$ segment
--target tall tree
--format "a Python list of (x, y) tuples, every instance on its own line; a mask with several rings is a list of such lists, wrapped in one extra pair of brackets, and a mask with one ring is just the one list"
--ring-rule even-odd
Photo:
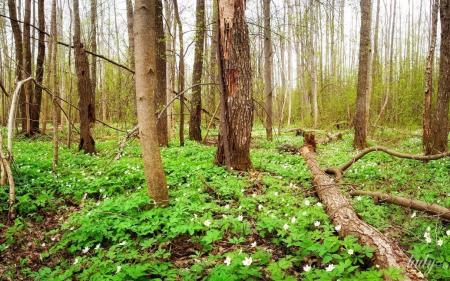
[(79, 0), (73, 0), (74, 26), (74, 35), (75, 65), (78, 81), (77, 85), (78, 87), (79, 100), (78, 105), (79, 109), (80, 131), (80, 135), (79, 150), (82, 150), (87, 153), (95, 153), (95, 142), (92, 135), (91, 128), (93, 127), (95, 120), (95, 107), (93, 94), (94, 94), (90, 77), (88, 58), (83, 44), (81, 41), (81, 33), (79, 9)]
[(441, 33), (440, 55), (439, 76), (438, 94), (436, 104), (436, 111), (434, 119), (432, 137), (433, 146), (432, 153), (441, 153), (447, 151), (448, 145), (448, 134), (449, 130), (448, 121), (449, 104), (450, 94), (450, 19), (450, 0), (440, 0), (440, 7)]
[(266, 120), (265, 119), (266, 135), (268, 140), (273, 140), (273, 92), (272, 77), (273, 53), (272, 49), (271, 28), (271, 23), (270, 16), (271, 18), (270, 0), (263, 0), (264, 26), (264, 96), (265, 100)]
[[(38, 53), (36, 63), (36, 81), (42, 85), (44, 74), (45, 48), (45, 10), (44, 8), (45, 4), (45, 0), (38, 0), (38, 22), (39, 30)], [(34, 95), (32, 99), (31, 108), (31, 134), (39, 133), (39, 124), (41, 107), (42, 95), (42, 89), (38, 84), (35, 87)]]
[(205, 24), (205, 0), (197, 0), (196, 13), (196, 36), (194, 64), (192, 79), (192, 83), (193, 87), (192, 92), (191, 107), (189, 129), (189, 135), (190, 139), (200, 142), (202, 140), (201, 131), (201, 119), (202, 99), (201, 94), (202, 88), (199, 84), (200, 84), (202, 80), (203, 66), (203, 55), (204, 51), (205, 31), (206, 33)]
[(428, 55), (426, 60), (425, 79), (425, 90), (423, 104), (423, 141), (424, 151), (425, 155), (429, 155), (433, 153), (432, 130), (432, 105), (433, 83), (433, 73), (434, 59), (436, 43), (437, 31), (437, 27), (439, 7), (439, 0), (433, 0), (431, 23), (431, 30)]
[(371, 29), (372, 7), (372, 0), (360, 0), (361, 14), (360, 42), (359, 59), (358, 82), (357, 90), (356, 113), (354, 119), (354, 127), (355, 131), (354, 142), (353, 144), (356, 149), (364, 149), (367, 145), (368, 116), (367, 112), (369, 109), (367, 105), (367, 100), (370, 94), (371, 86)]
[(134, 69), (135, 65), (134, 64), (134, 48), (135, 50), (134, 44), (133, 23), (133, 12), (134, 14), (133, 7), (133, 1), (131, 0), (126, 0), (127, 18), (127, 27), (128, 35), (129, 49), (128, 47), (129, 62), (132, 69)]
[(156, 112), (158, 112), (160, 117), (157, 123), (158, 141), (161, 146), (167, 146), (168, 144), (167, 112), (162, 110), (166, 103), (167, 78), (166, 75), (166, 39), (164, 31), (163, 16), (163, 6), (161, 0), (156, 0), (156, 23), (157, 49), (156, 65), (158, 70), (156, 74), (157, 82), (157, 87), (155, 103), (156, 108)]
[(179, 123), (179, 137), (180, 145), (184, 147), (184, 108), (185, 106), (184, 101), (185, 79), (185, 67), (184, 56), (185, 56), (182, 24), (178, 7), (178, 0), (173, 0), (175, 17), (177, 22), (179, 41), (179, 52), (178, 81), (178, 91), (180, 103), (180, 109), (179, 114), (180, 112)]
[[(97, 0), (92, 0), (90, 1), (91, 15), (90, 21), (91, 29), (91, 36), (90, 41), (91, 47), (91, 51), (95, 53), (97, 52)], [(91, 81), (93, 94), (92, 95), (93, 103), (95, 106), (95, 100), (97, 84), (97, 64), (96, 57), (92, 55), (91, 68)]]
[(156, 205), (167, 205), (169, 200), (167, 186), (158, 144), (155, 103), (157, 87), (156, 82), (156, 56), (154, 51), (157, 47), (156, 11), (156, 0), (136, 0), (136, 6), (134, 18), (135, 62), (136, 69), (135, 69), (137, 112), (140, 138), (144, 163), (145, 173), (147, 179), (149, 196), (155, 201)]
[(219, 0), (218, 39), (219, 77), (221, 88), (221, 118), (218, 148), (216, 156), (216, 162), (220, 165), (225, 165), (229, 168), (240, 170), (247, 170), (251, 167), (250, 152), (251, 133), (253, 120), (252, 79), (251, 72), (250, 59), (249, 36), (247, 24), (245, 20), (245, 0)]
[(310, 65), (311, 85), (311, 107), (312, 109), (313, 125), (315, 129), (318, 125), (318, 82), (317, 65), (315, 36), (317, 23), (316, 22), (316, 17), (314, 13), (315, 0), (310, 0), (309, 9), (309, 37), (308, 35), (309, 41), (309, 61)]
[[(32, 65), (31, 42), (31, 0), (25, 0), (24, 26), (23, 31), (23, 62), (24, 66), (23, 71), (23, 76), (26, 77), (32, 76)], [(25, 130), (27, 136), (31, 136), (31, 129), (30, 106), (30, 102), (33, 97), (33, 88), (31, 83), (26, 83), (24, 86), (25, 108), (25, 120), (22, 120), (22, 130)]]
[(52, 102), (53, 102), (52, 118), (53, 122), (53, 158), (52, 165), (53, 171), (56, 171), (59, 159), (59, 151), (58, 128), (58, 116), (59, 102), (58, 97), (59, 97), (57, 65), (57, 50), (58, 52), (57, 43), (57, 5), (56, 0), (52, 0), (51, 21), (51, 36), (50, 40), (51, 56), (52, 56), (51, 61), (52, 63), (49, 67), (53, 68), (48, 73), (52, 73), (51, 80), (51, 85), (53, 92)]

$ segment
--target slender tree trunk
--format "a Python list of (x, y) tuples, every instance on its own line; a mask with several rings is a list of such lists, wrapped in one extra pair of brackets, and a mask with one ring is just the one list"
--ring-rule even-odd
[(158, 71), (156, 62), (157, 58), (154, 50), (157, 48), (158, 29), (156, 26), (156, 12), (157, 0), (136, 0), (136, 6), (134, 18), (135, 60), (136, 90), (137, 112), (140, 138), (144, 163), (145, 173), (148, 185), (148, 193), (157, 206), (166, 206), (169, 200), (167, 186), (162, 163), (159, 147), (157, 133), (155, 102), (156, 102), (157, 81), (156, 72)]
[[(178, 93), (183, 93), (185, 88), (185, 76), (184, 47), (183, 34), (182, 23), (180, 17), (177, 0), (173, 0), (175, 17), (177, 22), (178, 29), (179, 43), (179, 52), (178, 87)], [(184, 94), (179, 95), (180, 105), (180, 111), (179, 128), (179, 132), (180, 146), (184, 146), (184, 106), (185, 108), (184, 99)]]
[(314, 35), (316, 32), (315, 24), (316, 19), (314, 15), (314, 0), (310, 0), (310, 32), (309, 37), (310, 41), (309, 44), (310, 52), (311, 86), (311, 102), (313, 122), (313, 126), (315, 129), (318, 125), (318, 83), (317, 66), (317, 62), (315, 49), (316, 47)]
[(134, 14), (133, 1), (131, 0), (126, 0), (127, 18), (127, 24), (128, 38), (129, 46), (128, 51), (130, 67), (133, 69), (135, 68), (134, 55), (135, 50), (134, 43), (133, 22), (133, 12)]
[[(43, 84), (44, 71), (45, 51), (45, 12), (44, 8), (45, 5), (44, 0), (38, 0), (38, 24), (40, 29), (39, 33), (38, 52), (36, 64), (36, 80), (39, 84)], [(31, 134), (39, 133), (40, 123), (39, 125), (41, 107), (42, 95), (42, 88), (36, 84), (35, 89), (35, 93), (32, 100), (31, 115)]]
[(58, 82), (57, 63), (57, 17), (57, 5), (56, 0), (52, 0), (51, 21), (51, 32), (50, 45), (52, 49), (52, 60), (51, 58), (52, 64), (48, 67), (52, 67), (52, 86), (53, 96), (52, 100), (53, 104), (52, 110), (53, 130), (53, 158), (52, 165), (53, 171), (56, 171), (58, 163), (59, 157), (59, 151), (58, 128), (58, 116), (59, 102), (58, 98), (59, 94)]
[(80, 135), (79, 150), (82, 150), (87, 153), (95, 153), (95, 142), (92, 136), (91, 128), (93, 127), (95, 120), (95, 106), (93, 96), (94, 92), (92, 86), (89, 69), (89, 65), (86, 52), (82, 43), (81, 42), (80, 19), (79, 10), (79, 0), (73, 0), (74, 25), (75, 66), (78, 79), (78, 85), (79, 103), (78, 101), (80, 124)]
[(367, 109), (368, 111), (367, 100), (370, 94), (371, 86), (371, 30), (372, 4), (372, 0), (361, 0), (360, 4), (361, 6), (361, 18), (360, 41), (359, 61), (358, 82), (357, 91), (356, 112), (354, 122), (355, 135), (353, 144), (356, 149), (364, 149), (367, 145), (368, 117)]
[[(205, 30), (205, 0), (197, 0), (196, 13), (196, 38), (195, 53), (192, 85), (200, 84), (202, 80), (203, 66), (203, 54), (204, 50)], [(201, 118), (202, 100), (201, 96), (202, 88), (201, 86), (197, 86), (192, 89), (191, 109), (190, 116), (189, 131), (189, 135), (190, 139), (196, 141), (201, 142), (202, 138), (201, 133)]]
[(448, 134), (449, 130), (448, 121), (449, 104), (450, 94), (450, 19), (450, 0), (440, 0), (440, 7), (441, 31), (440, 59), (439, 72), (439, 83), (437, 100), (436, 105), (436, 111), (434, 119), (432, 136), (433, 144), (432, 154), (441, 153), (447, 151), (448, 145)]
[(221, 88), (221, 124), (219, 136), (218, 150), (216, 156), (216, 162), (220, 165), (225, 165), (229, 168), (240, 170), (247, 170), (251, 167), (250, 152), (251, 133), (253, 120), (252, 80), (250, 62), (250, 54), (248, 29), (245, 19), (245, 0), (219, 0), (219, 21), (218, 44), (219, 73)]
[[(31, 29), (30, 23), (31, 19), (31, 0), (25, 0), (24, 26), (23, 39), (23, 64), (24, 62), (23, 76), (26, 77), (32, 76), (32, 68), (31, 45), (31, 37), (30, 33)], [(31, 136), (32, 132), (31, 131), (30, 106), (30, 102), (33, 97), (33, 88), (32, 83), (27, 83), (24, 85), (25, 107), (25, 116), (21, 116), (26, 118), (23, 120), (22, 118), (22, 130), (25, 130), (27, 136)]]
[[(157, 49), (156, 66), (158, 70), (156, 73), (157, 83), (157, 87), (155, 103), (156, 112), (159, 112), (165, 107), (166, 103), (167, 80), (166, 79), (166, 39), (164, 31), (163, 20), (163, 6), (161, 0), (156, 0), (156, 23)], [(160, 112), (160, 118), (157, 122), (158, 141), (161, 146), (167, 146), (168, 144), (167, 111)]]
[(423, 141), (424, 151), (425, 155), (429, 155), (433, 153), (432, 132), (432, 105), (433, 83), (433, 74), (434, 58), (436, 43), (437, 31), (437, 27), (439, 7), (439, 0), (435, 0), (432, 7), (431, 26), (431, 33), (429, 46), (429, 50), (426, 62), (425, 77), (425, 90), (423, 104), (424, 108), (423, 115)]
[(272, 49), (271, 28), (271, 23), (270, 16), (271, 18), (270, 0), (263, 0), (264, 24), (264, 94), (265, 102), (266, 118), (265, 123), (267, 139), (271, 141), (273, 140), (273, 87), (272, 83), (273, 53)]
[[(175, 26), (172, 13), (173, 13), (173, 7), (168, 0), (164, 0), (165, 2), (165, 17), (166, 23), (165, 38), (166, 50), (170, 50), (172, 52), (166, 52), (166, 80), (167, 84), (166, 91), (166, 104), (171, 100), (173, 96), (175, 75), (175, 55), (173, 51), (175, 48), (173, 45), (174, 40), (176, 39), (174, 34), (171, 34), (172, 28)], [(169, 140), (171, 138), (172, 118), (172, 114), (173, 106), (169, 105), (166, 110), (167, 122), (167, 134)]]
[[(91, 36), (90, 41), (91, 47), (91, 51), (95, 53), (97, 52), (97, 0), (92, 0), (90, 1), (91, 15), (90, 21), (91, 29)], [(92, 97), (92, 104), (95, 105), (95, 101), (97, 84), (97, 58), (94, 56), (92, 56), (91, 67), (91, 76), (92, 92), (93, 90)]]
[[(218, 84), (217, 69), (217, 48), (218, 16), (218, 0), (212, 0), (213, 4), (212, 19), (212, 31), (210, 51), (210, 65), (209, 69), (210, 73), (210, 79), (212, 83)], [(209, 87), (208, 104), (211, 109), (216, 108), (217, 85), (210, 85)], [(212, 126), (215, 126), (215, 123), (213, 121)]]

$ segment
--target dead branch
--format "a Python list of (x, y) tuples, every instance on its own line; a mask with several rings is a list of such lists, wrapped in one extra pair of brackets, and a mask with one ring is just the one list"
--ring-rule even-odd
[(139, 128), (137, 124), (135, 127), (128, 132), (120, 142), (119, 145), (119, 150), (114, 160), (118, 160), (122, 157), (124, 149), (128, 140), (137, 136), (138, 136), (138, 130)]
[(375, 228), (360, 219), (354, 210), (347, 198), (341, 193), (339, 188), (334, 179), (325, 173), (320, 167), (315, 157), (314, 149), (308, 142), (300, 150), (301, 154), (305, 160), (313, 176), (314, 187), (320, 200), (326, 207), (326, 211), (335, 226), (339, 228), (339, 235), (343, 237), (350, 235), (357, 237), (360, 243), (367, 245), (375, 249), (373, 260), (375, 264), (383, 268), (398, 268), (402, 270), (405, 276), (405, 280), (426, 280), (421, 272), (417, 270), (413, 264), (409, 262), (409, 258), (397, 244)]
[(401, 153), (382, 146), (375, 146), (363, 150), (346, 163), (341, 166), (342, 167), (336, 168), (331, 168), (327, 169), (327, 173), (333, 174), (338, 178), (349, 168), (356, 162), (361, 159), (366, 155), (372, 152), (383, 152), (392, 156), (404, 159), (408, 159), (424, 161), (436, 160), (450, 156), (450, 151), (444, 153), (432, 155), (417, 155)]
[(430, 204), (423, 201), (396, 196), (380, 192), (358, 191), (351, 191), (350, 194), (352, 196), (369, 196), (374, 198), (378, 202), (385, 202), (413, 209), (430, 213), (446, 220), (450, 220), (450, 209), (436, 204)]

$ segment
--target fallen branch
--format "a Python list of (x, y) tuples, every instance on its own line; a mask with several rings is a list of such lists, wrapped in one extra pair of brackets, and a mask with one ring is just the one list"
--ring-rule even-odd
[(416, 269), (413, 263), (409, 263), (409, 258), (397, 244), (375, 228), (360, 219), (354, 210), (347, 198), (341, 193), (339, 188), (334, 179), (325, 173), (320, 167), (315, 157), (315, 151), (314, 146), (307, 143), (299, 150), (305, 160), (313, 176), (314, 187), (320, 200), (326, 207), (326, 211), (335, 226), (340, 228), (339, 235), (343, 237), (350, 235), (357, 237), (360, 243), (371, 247), (375, 250), (373, 258), (374, 263), (383, 268), (397, 268), (402, 270), (406, 280), (426, 280), (421, 272)]
[(378, 202), (385, 202), (422, 211), (430, 213), (446, 220), (450, 220), (450, 209), (436, 204), (430, 204), (423, 201), (416, 200), (392, 195), (380, 192), (358, 191), (351, 191), (350, 194), (352, 196), (369, 196), (374, 198)]
[(415, 160), (426, 161), (435, 160), (450, 156), (450, 151), (444, 153), (432, 155), (417, 155), (401, 153), (382, 146), (375, 146), (363, 150), (346, 163), (340, 167), (336, 168), (329, 168), (326, 172), (330, 174), (334, 174), (339, 179), (345, 171), (349, 168), (356, 162), (361, 159), (366, 155), (372, 152), (383, 152), (392, 156), (404, 159), (410, 159)]
[(114, 160), (118, 160), (122, 157), (124, 149), (128, 140), (130, 139), (138, 136), (138, 130), (139, 128), (137, 124), (135, 127), (128, 132), (120, 142), (119, 145), (119, 150)]

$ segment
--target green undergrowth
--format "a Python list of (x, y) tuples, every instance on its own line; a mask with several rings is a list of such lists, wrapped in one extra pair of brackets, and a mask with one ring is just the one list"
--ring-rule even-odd
[[(0, 255), (15, 243), (30, 221), (37, 223), (47, 216), (71, 206), (78, 208), (55, 229), (48, 230), (42, 242), (52, 246), (39, 253), (43, 264), (36, 270), (26, 258), (15, 268), (8, 268), (3, 276), (12, 281), (18, 276), (36, 280), (296, 280), (382, 280), (383, 273), (399, 279), (399, 272), (391, 269), (382, 271), (371, 265), (372, 249), (359, 245), (354, 237), (341, 238), (313, 193), (310, 174), (301, 156), (278, 152), (277, 148), (283, 144), (302, 145), (302, 137), (282, 136), (271, 142), (256, 137), (251, 155), (255, 171), (248, 173), (229, 172), (213, 163), (215, 148), (188, 142), (182, 149), (173, 143), (162, 151), (170, 197), (170, 205), (166, 208), (155, 208), (147, 195), (138, 142), (129, 143), (122, 158), (113, 161), (118, 144), (112, 141), (98, 142), (99, 155), (92, 156), (76, 153), (74, 149), (61, 148), (60, 163), (57, 174), (51, 172), (51, 143), (44, 141), (20, 141), (16, 143), (14, 171), (16, 175), (18, 200), (17, 207), (19, 218), (16, 224), (5, 231), (0, 246)], [(354, 209), (368, 222), (394, 238), (415, 258), (411, 262), (429, 261), (421, 267), (430, 280), (446, 280), (450, 256), (446, 226), (437, 219), (425, 214), (390, 205), (376, 204), (368, 197), (353, 198)], [(388, 191), (448, 206), (450, 160), (446, 159), (425, 163), (391, 158), (380, 153), (373, 153), (354, 165), (345, 174), (343, 192), (351, 185), (360, 189)], [(323, 167), (336, 166), (351, 158), (354, 153), (351, 147), (351, 135), (345, 135), (343, 140), (319, 148), (318, 155)], [(419, 152), (420, 145), (413, 138), (401, 144), (402, 151)], [(1, 214), (5, 216), (7, 209), (7, 187), (0, 190)]]

